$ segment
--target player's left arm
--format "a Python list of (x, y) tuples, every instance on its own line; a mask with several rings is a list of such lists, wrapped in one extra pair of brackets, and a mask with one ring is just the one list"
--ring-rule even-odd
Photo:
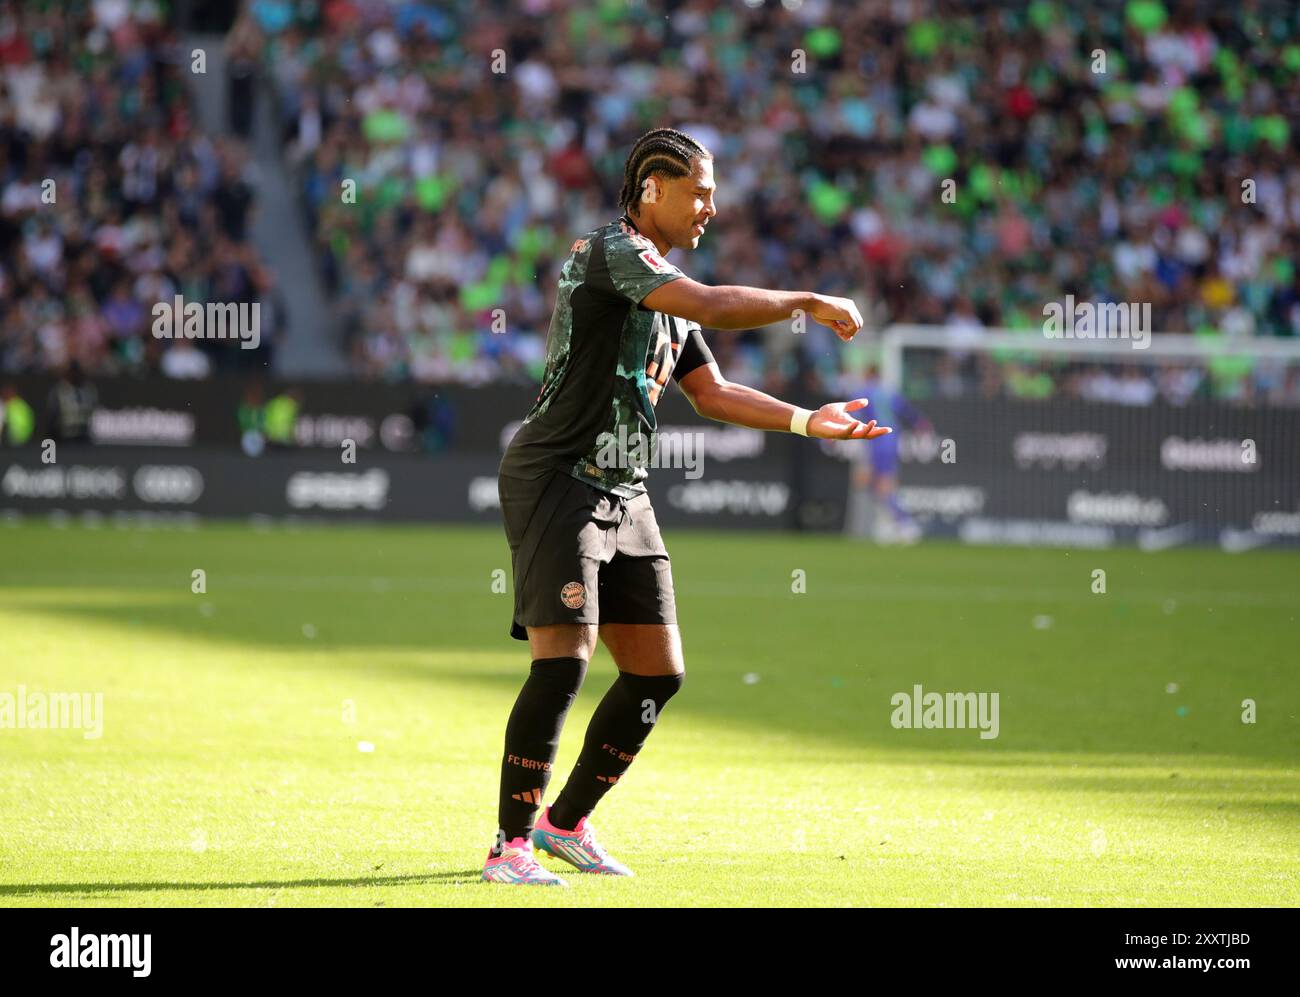
[[(751, 387), (726, 380), (715, 362), (710, 361), (685, 374), (677, 383), (699, 415), (717, 421), (767, 431), (790, 431), (794, 415), (802, 409)], [(868, 399), (860, 398), (852, 401), (828, 403), (813, 412), (807, 421), (806, 436), (825, 439), (874, 439), (891, 432), (891, 427), (877, 427), (875, 420), (864, 423), (849, 414), (867, 405)]]

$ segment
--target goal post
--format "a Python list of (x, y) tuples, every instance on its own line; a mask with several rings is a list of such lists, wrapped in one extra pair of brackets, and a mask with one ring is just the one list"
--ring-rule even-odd
[[(933, 428), (931, 433), (897, 425), (894, 507), (919, 535), (956, 537), (968, 543), (1021, 543), (1089, 547), (1131, 542), (1152, 551), (1187, 543), (1215, 543), (1230, 551), (1300, 544), (1300, 339), (1154, 334), (1144, 345), (1127, 338), (1052, 338), (1039, 331), (908, 326), (889, 327), (880, 338), (878, 386), (890, 411), (913, 410)], [(884, 498), (876, 493), (877, 521), (886, 510)], [(863, 501), (850, 488), (850, 505)]]

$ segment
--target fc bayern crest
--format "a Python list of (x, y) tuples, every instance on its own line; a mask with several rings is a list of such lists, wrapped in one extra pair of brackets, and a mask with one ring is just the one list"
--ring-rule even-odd
[(582, 583), (575, 581), (565, 584), (561, 591), (561, 600), (565, 606), (571, 609), (581, 609), (585, 604), (585, 587)]

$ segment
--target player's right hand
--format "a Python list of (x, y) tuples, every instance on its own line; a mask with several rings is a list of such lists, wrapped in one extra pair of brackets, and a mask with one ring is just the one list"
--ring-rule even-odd
[(815, 295), (810, 314), (817, 321), (831, 328), (841, 340), (848, 342), (862, 328), (863, 322), (857, 307), (851, 299), (822, 295)]

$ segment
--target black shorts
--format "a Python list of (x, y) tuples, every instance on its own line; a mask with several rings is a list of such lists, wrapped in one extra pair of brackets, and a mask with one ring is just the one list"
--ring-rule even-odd
[(582, 482), (561, 470), (535, 481), (499, 475), (499, 497), (513, 565), (514, 597), (511, 637), (527, 640), (526, 627), (559, 624), (676, 624), (676, 612), (669, 558), (647, 493), (625, 500)]

